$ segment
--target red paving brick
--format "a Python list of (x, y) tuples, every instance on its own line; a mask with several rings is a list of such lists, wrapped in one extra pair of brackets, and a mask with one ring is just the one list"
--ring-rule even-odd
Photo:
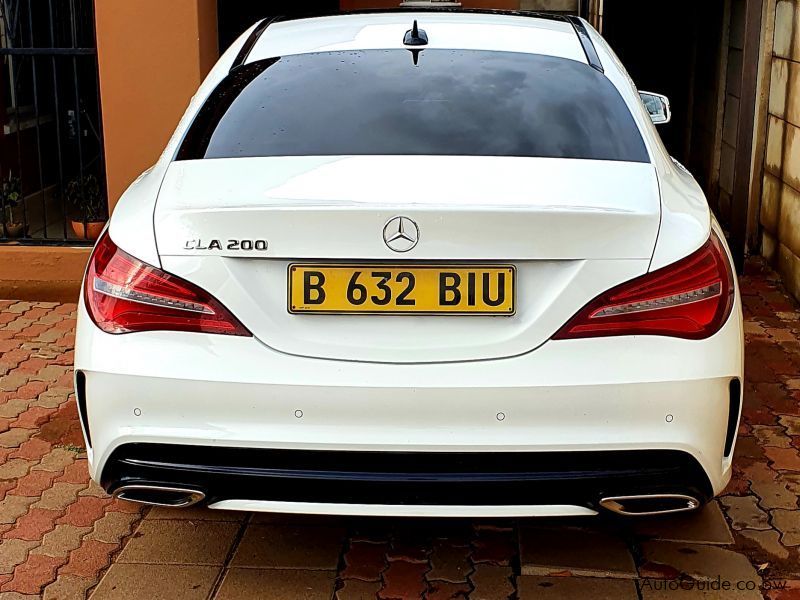
[(41, 539), (44, 534), (52, 530), (55, 526), (55, 522), (60, 513), (50, 510), (38, 508), (30, 508), (26, 514), (18, 518), (15, 524), (3, 537), (9, 539), (19, 539), (33, 541)]
[(516, 552), (516, 538), (508, 532), (482, 532), (480, 536), (474, 541), (474, 550), (471, 557), (473, 562), (478, 563), (489, 563), (497, 565), (509, 565)]
[(792, 448), (787, 449), (768, 447), (765, 452), (771, 463), (772, 468), (783, 471), (784, 470), (792, 471), (796, 472), (800, 471), (800, 454), (796, 449)]
[(467, 598), (471, 590), (471, 585), (464, 583), (454, 583), (437, 581), (430, 584), (429, 588), (426, 595), (426, 600), (453, 600)]
[(0, 587), (0, 591), (32, 595), (40, 593), (45, 586), (55, 580), (58, 567), (62, 565), (65, 560), (42, 555), (29, 554), (27, 560), (15, 568), (12, 578)]
[(40, 459), (50, 452), (52, 447), (51, 444), (43, 440), (34, 438), (25, 442), (16, 450), (9, 454), (9, 458), (21, 458), (31, 460), (36, 459)]
[(393, 561), (384, 574), (384, 586), (379, 593), (379, 597), (384, 600), (403, 600), (415, 598), (420, 598), (427, 588), (427, 584), (424, 578), (425, 573), (429, 570), (429, 565), (422, 563), (413, 563), (402, 561)]
[(68, 563), (60, 570), (60, 574), (67, 575), (73, 575), (86, 578), (90, 578), (94, 577), (101, 571), (110, 564), (110, 557), (118, 548), (118, 544), (106, 543), (90, 539), (84, 540), (81, 546), (71, 552)]
[[(50, 390), (72, 389), (74, 304), (33, 304), (20, 315), (13, 311), (21, 305), (13, 301), (0, 301), (0, 373), (7, 373), (0, 378), (0, 409), (7, 402), (24, 402), (21, 412), (10, 418), (0, 417), (0, 431), (20, 442), (10, 447), (0, 446), (0, 466), (11, 460), (21, 460), (30, 465), (24, 474), (11, 480), (0, 481), (0, 502), (12, 502), (8, 514), (0, 506), (0, 517), (22, 511), (13, 523), (0, 523), (0, 547), (6, 539), (34, 545), (26, 560), (9, 573), (0, 574), (0, 591), (35, 597), (60, 576), (70, 577), (71, 589), (85, 589), (94, 585), (122, 544), (109, 544), (85, 538), (108, 510), (132, 512), (137, 519), (142, 512), (142, 507), (108, 498), (74, 495), (89, 486), (86, 460), (73, 396), (69, 396), (67, 404), (54, 408), (30, 405)], [(62, 507), (56, 511), (29, 505), (48, 490), (46, 507)], [(80, 526), (86, 529), (70, 530), (71, 535), (61, 535), (55, 528), (57, 522), (70, 524), (58, 527)], [(20, 331), (3, 328), (21, 318), (32, 322)], [(79, 548), (70, 553), (75, 533), (84, 538)], [(126, 520), (120, 520), (120, 539), (131, 530)], [(47, 341), (53, 329), (65, 332), (54, 342)], [(36, 553), (45, 538), (47, 542), (46, 554)], [(57, 481), (72, 488), (52, 488)], [(64, 457), (64, 451), (73, 454), (75, 459)], [(49, 554), (60, 554), (62, 558), (54, 558)], [(37, 323), (40, 318), (48, 322)]]
[(11, 491), (15, 495), (33, 497), (37, 497), (41, 496), (42, 492), (52, 486), (53, 481), (56, 477), (57, 473), (41, 470), (31, 471), (19, 480), (17, 486)]
[[(23, 413), (14, 421), (10, 422), (10, 427), (33, 429), (38, 427), (47, 421), (52, 413), (50, 409), (39, 407), (32, 407)], [(38, 396), (38, 393), (32, 397), (34, 398)], [(30, 398), (21, 398), (24, 399), (32, 399)]]
[(105, 514), (106, 507), (110, 504), (111, 500), (108, 498), (99, 498), (92, 496), (84, 496), (79, 498), (76, 502), (68, 506), (65, 515), (60, 518), (58, 522), (81, 527), (91, 526)]
[(39, 358), (31, 358), (19, 364), (18, 368), (20, 371), (33, 374), (38, 373), (39, 370), (44, 367), (48, 364), (46, 360)]
[(366, 581), (380, 581), (382, 572), (388, 567), (386, 555), (389, 548), (388, 544), (353, 541), (344, 555), (345, 568), (341, 576), (346, 579), (358, 579)]
[(48, 385), (44, 382), (34, 381), (36, 382), (29, 382), (18, 389), (15, 393), (15, 397), (21, 399), (26, 399), (31, 400), (36, 398), (47, 389)]
[(84, 460), (78, 460), (65, 468), (63, 474), (56, 478), (55, 482), (81, 483), (88, 482), (88, 477), (87, 462)]

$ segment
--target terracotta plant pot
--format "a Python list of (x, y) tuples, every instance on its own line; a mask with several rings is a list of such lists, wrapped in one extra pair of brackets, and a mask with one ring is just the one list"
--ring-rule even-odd
[(71, 224), (74, 234), (80, 239), (90, 240), (94, 241), (98, 239), (105, 225), (105, 221), (93, 222), (89, 222), (85, 224), (81, 221), (72, 220)]
[[(24, 236), (26, 232), (26, 226), (22, 223), (5, 223), (5, 233), (8, 238), (18, 238)], [(0, 234), (2, 234), (2, 230), (0, 227)]]

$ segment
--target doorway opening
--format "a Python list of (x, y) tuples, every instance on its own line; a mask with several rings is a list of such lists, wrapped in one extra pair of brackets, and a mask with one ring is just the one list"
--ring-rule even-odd
[[(670, 98), (673, 114), (672, 122), (659, 127), (659, 132), (670, 154), (688, 167), (705, 191), (712, 204), (718, 203), (720, 193), (718, 187), (720, 163), (716, 150), (721, 122), (718, 118), (726, 96), (720, 93), (725, 81), (722, 70), (726, 62), (720, 51), (723, 40), (724, 0), (708, 0), (701, 2), (690, 0), (674, 0), (666, 10), (663, 4), (644, 3), (631, 12), (629, 3), (621, 0), (605, 0), (603, 8), (603, 34), (617, 53), (639, 89), (665, 94)], [(735, 144), (735, 130), (731, 141)], [(732, 183), (727, 193), (732, 193)]]

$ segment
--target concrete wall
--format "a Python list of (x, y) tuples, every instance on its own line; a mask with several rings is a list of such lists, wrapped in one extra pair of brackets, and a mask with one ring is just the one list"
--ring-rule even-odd
[(800, 298), (800, 4), (795, 0), (778, 0), (773, 17), (775, 25), (771, 69), (767, 139), (760, 214), (762, 254), (775, 266), (782, 276), (787, 287), (796, 297)]

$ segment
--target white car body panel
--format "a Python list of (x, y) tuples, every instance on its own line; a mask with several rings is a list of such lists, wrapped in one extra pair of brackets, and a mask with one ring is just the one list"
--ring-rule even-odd
[[(440, 452), (602, 450), (677, 448), (688, 452), (702, 464), (718, 493), (730, 478), (730, 458), (722, 457), (726, 423), (715, 416), (728, 407), (728, 381), (742, 369), (743, 332), (735, 318), (709, 340), (691, 341), (651, 336), (584, 340), (551, 341), (532, 354), (501, 360), (429, 365), (391, 365), (311, 359), (276, 353), (253, 339), (160, 332), (137, 334), (136, 344), (121, 344), (112, 336), (96, 334), (89, 326), (85, 309), (81, 308), (76, 367), (92, 366), (87, 382), (87, 398), (103, 398), (88, 411), (92, 442), (90, 461), (94, 478), (115, 448), (124, 443), (167, 440), (177, 443), (243, 447)], [(741, 315), (738, 302), (732, 314)], [(236, 361), (219, 359), (235, 355)]]
[(159, 164), (144, 172), (130, 185), (121, 198), (114, 210), (114, 219), (110, 220), (108, 227), (110, 233), (121, 247), (135, 248), (135, 254), (141, 260), (149, 264), (160, 267), (161, 263), (154, 233), (153, 212), (167, 165)]
[(620, 90), (641, 130), (657, 171), (660, 188), (662, 213), (659, 240), (652, 258), (650, 270), (656, 270), (675, 262), (696, 250), (708, 239), (711, 229), (711, 213), (703, 191), (688, 171), (671, 158), (662, 141), (643, 104), (639, 99), (635, 86), (616, 55), (605, 40), (592, 28), (588, 26), (588, 30), (608, 77)]
[[(660, 209), (658, 185), (652, 164), (514, 157), (378, 156), (246, 158), (180, 161), (169, 165), (154, 218), (160, 256), (207, 256), (269, 258), (383, 259), (397, 260), (398, 256), (382, 240), (383, 225), (399, 211), (414, 219), (419, 214), (420, 240), (409, 259), (443, 260), (590, 259), (650, 259), (659, 229)], [(186, 241), (232, 238), (269, 240), (268, 251), (187, 248)], [(485, 231), (503, 231), (503, 236), (487, 236)]]
[(708, 238), (712, 228), (712, 217), (703, 192), (692, 176), (681, 166), (673, 161), (663, 165), (659, 172), (662, 204), (662, 213), (659, 239), (654, 252), (650, 270), (657, 270), (675, 262), (703, 245)]
[[(535, 260), (512, 261), (517, 270), (517, 308), (515, 316), (479, 316), (467, 317), (412, 315), (351, 315), (346, 318), (327, 318), (323, 315), (294, 315), (287, 312), (286, 283), (290, 260), (225, 259), (214, 257), (163, 257), (166, 270), (187, 276), (202, 287), (216, 286), (228, 306), (261, 342), (273, 349), (293, 355), (363, 362), (408, 363), (446, 362), (496, 359), (531, 352), (545, 342), (593, 296), (617, 284), (635, 277), (647, 269), (648, 260)], [(464, 319), (470, 320), (466, 328)]]
[[(373, 156), (251, 158), (174, 161), (179, 144), (206, 99), (227, 74), (253, 27), (228, 49), (200, 87), (157, 164), (135, 182), (121, 198), (109, 225), (110, 238), (125, 252), (211, 291), (255, 336), (247, 337), (156, 331), (111, 336), (93, 324), (83, 303), (79, 306), (75, 367), (86, 379), (86, 410), (81, 414), (92, 440), (88, 452), (92, 477), (99, 481), (114, 451), (129, 444), (165, 443), (216, 448), (237, 448), (439, 453), (676, 450), (693, 457), (702, 468), (714, 493), (720, 493), (730, 478), (732, 452), (724, 455), (732, 381), (743, 377), (743, 330), (738, 289), (731, 316), (718, 332), (702, 341), (644, 335), (555, 341), (551, 336), (590, 299), (619, 284), (682, 259), (706, 243), (712, 229), (721, 234), (696, 181), (668, 155), (624, 69), (602, 38), (586, 25), (609, 80), (615, 85), (638, 125), (652, 164), (532, 158)], [(512, 317), (290, 315), (286, 306), (287, 268), (294, 261), (412, 261), (513, 263), (518, 270), (517, 313)], [(338, 50), (402, 48), (402, 35), (416, 17), (432, 39), (430, 47), (542, 53), (587, 63), (577, 36), (569, 23), (514, 16), (403, 12), (281, 22), (271, 25), (251, 50), (248, 62), (290, 54)], [(561, 502), (475, 506), (262, 501), (242, 497), (215, 502), (211, 508), (328, 514), (432, 516), (544, 516), (597, 514), (590, 508)], [(420, 242), (410, 255), (394, 254), (382, 241), (383, 224), (399, 214), (415, 219), (420, 225)], [(203, 249), (204, 239), (268, 239), (267, 251), (233, 253)], [(408, 193), (410, 182), (426, 194)]]
[[(374, 362), (440, 362), (495, 358), (526, 353), (548, 340), (566, 320), (594, 296), (647, 270), (658, 232), (660, 212), (657, 183), (652, 165), (552, 159), (406, 156), (402, 157), (304, 157), (198, 160), (172, 163), (165, 177), (155, 217), (157, 240), (164, 268), (215, 293), (264, 344), (289, 354)], [(519, 280), (516, 317), (474, 317), (465, 328), (463, 320), (415, 315), (402, 316), (358, 315), (334, 319), (293, 315), (286, 312), (286, 280), (289, 264), (295, 260), (345, 260), (353, 258), (394, 262), (435, 261), (484, 261), (516, 265)], [(382, 241), (383, 224), (399, 213), (415, 220), (421, 231), (419, 243), (410, 256), (401, 258)], [(226, 251), (225, 239), (268, 239), (268, 251)], [(408, 193), (408, 173), (413, 173), (414, 183), (425, 195)], [(211, 239), (223, 240), (223, 251), (206, 249)], [(436, 337), (426, 334), (434, 326)], [(487, 237), (486, 232), (504, 233)]]

